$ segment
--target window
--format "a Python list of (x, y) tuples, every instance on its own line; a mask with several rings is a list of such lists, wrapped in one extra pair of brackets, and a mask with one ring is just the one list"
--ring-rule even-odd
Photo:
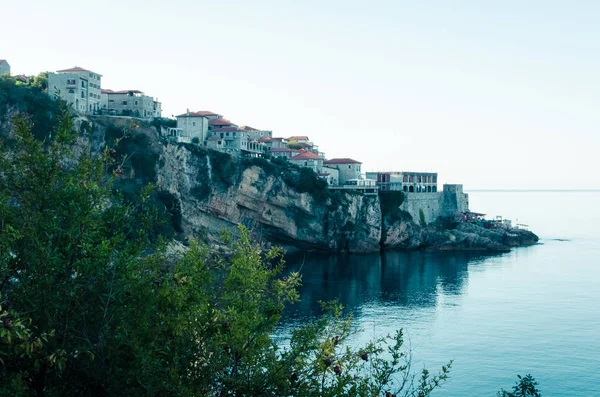
[(351, 169), (351, 165), (348, 165), (348, 169)]
[(127, 105), (127, 101), (122, 101), (122, 105)]
[(138, 101), (135, 101), (134, 104), (137, 105), (138, 105)]
[(82, 89), (81, 94), (81, 98), (85, 98), (85, 93)]
[(83, 81), (81, 81), (81, 86), (84, 87), (85, 87), (85, 82)]
[(196, 126), (196, 122), (192, 122), (192, 125), (195, 126)]

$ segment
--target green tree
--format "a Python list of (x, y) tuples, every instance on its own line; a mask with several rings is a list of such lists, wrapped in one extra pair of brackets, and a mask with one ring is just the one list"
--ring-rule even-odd
[(532, 375), (529, 374), (524, 377), (518, 375), (518, 380), (513, 388), (512, 392), (505, 391), (504, 389), (497, 393), (497, 397), (542, 397), (541, 392), (537, 388), (538, 382), (536, 382)]
[(228, 244), (227, 254), (219, 255), (192, 241), (183, 254), (168, 249), (162, 241), (150, 238), (157, 212), (150, 199), (152, 187), (146, 187), (136, 199), (126, 201), (113, 187), (123, 160), (115, 149), (107, 147), (101, 158), (92, 157), (84, 147), (76, 158), (70, 148), (76, 136), (69, 113), (62, 112), (52, 142), (35, 140), (28, 119), (16, 118), (13, 149), (0, 151), (0, 395), (29, 396), (171, 396), (379, 396), (383, 395), (426, 396), (447, 379), (450, 365), (444, 366), (436, 376), (425, 370), (417, 375), (410, 372), (410, 360), (404, 348), (402, 331), (374, 341), (361, 348), (351, 348), (347, 341), (355, 331), (337, 303), (324, 305), (324, 317), (294, 332), (285, 349), (272, 338), (286, 305), (298, 300), (299, 273), (282, 276), (284, 265), (281, 249), (266, 249), (253, 242), (248, 231), (241, 227), (238, 239), (223, 238)]
[(302, 149), (303, 147), (299, 142), (295, 141), (289, 141), (287, 144), (287, 146), (289, 149), (298, 150)]

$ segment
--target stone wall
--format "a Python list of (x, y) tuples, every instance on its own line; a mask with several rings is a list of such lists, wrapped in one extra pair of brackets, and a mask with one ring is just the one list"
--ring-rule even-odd
[(420, 213), (422, 212), (425, 223), (428, 224), (437, 220), (441, 216), (452, 216), (456, 214), (468, 211), (468, 195), (464, 193), (462, 185), (444, 185), (442, 192), (430, 193), (405, 193), (405, 198), (400, 208), (411, 215), (415, 223), (419, 224), (421, 217)]

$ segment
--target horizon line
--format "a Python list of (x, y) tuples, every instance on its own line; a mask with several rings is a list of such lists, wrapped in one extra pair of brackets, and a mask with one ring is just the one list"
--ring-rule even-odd
[(508, 188), (506, 189), (465, 189), (465, 191), (470, 192), (600, 192), (600, 189), (512, 189)]

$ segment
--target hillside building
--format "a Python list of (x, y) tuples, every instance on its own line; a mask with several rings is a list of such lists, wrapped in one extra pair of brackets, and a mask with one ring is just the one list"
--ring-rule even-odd
[(437, 182), (437, 173), (403, 171), (401, 172), (367, 172), (365, 177), (376, 180), (380, 190), (385, 191), (389, 190), (396, 191), (403, 191), (409, 193), (417, 193), (436, 192), (438, 191)]
[(101, 96), (101, 75), (86, 69), (77, 66), (69, 69), (60, 70), (55, 73), (48, 73), (48, 94), (55, 99), (62, 99), (77, 112), (88, 114), (93, 114), (98, 112), (101, 108), (102, 97)]
[(136, 90), (127, 90), (115, 91), (108, 89), (101, 89), (102, 111), (109, 114), (138, 117), (145, 119), (151, 119), (157, 117), (161, 117), (161, 103), (155, 98), (145, 95), (142, 91)]
[(321, 173), (323, 168), (323, 159), (316, 154), (312, 152), (306, 150), (302, 150), (297, 154), (289, 158), (289, 162), (298, 166), (312, 169), (317, 174)]
[(361, 179), (361, 162), (348, 158), (334, 158), (336, 159), (325, 160), (322, 165), (327, 168), (335, 169), (339, 171), (339, 184), (343, 185), (350, 180)]
[(209, 111), (204, 111), (190, 112), (188, 108), (186, 113), (176, 116), (177, 120), (177, 128), (179, 136), (183, 136), (191, 142), (196, 137), (201, 145), (208, 139), (209, 121), (213, 119), (219, 119), (223, 116)]

